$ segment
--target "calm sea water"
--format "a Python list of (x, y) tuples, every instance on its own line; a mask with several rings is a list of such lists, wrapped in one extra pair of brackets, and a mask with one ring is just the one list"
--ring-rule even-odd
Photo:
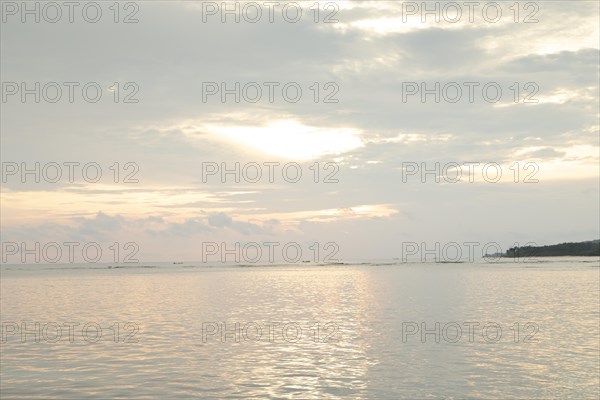
[(151, 264), (118, 268), (96, 265), (4, 265), (1, 271), (1, 311), (3, 342), (1, 346), (1, 398), (100, 398), (299, 398), (397, 399), (402, 398), (554, 398), (597, 399), (600, 394), (600, 272), (598, 258), (556, 258), (534, 263), (404, 264), (390, 261), (337, 265), (223, 266)]

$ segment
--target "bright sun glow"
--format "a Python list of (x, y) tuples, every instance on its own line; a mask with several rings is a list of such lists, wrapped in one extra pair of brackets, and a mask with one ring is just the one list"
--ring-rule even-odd
[(362, 142), (359, 137), (359, 131), (355, 129), (310, 127), (293, 120), (275, 121), (268, 125), (260, 127), (242, 126), (207, 126), (206, 130), (222, 139), (234, 142), (238, 145), (257, 150), (269, 155), (287, 159), (304, 160), (315, 158), (327, 154), (340, 154), (362, 146)]

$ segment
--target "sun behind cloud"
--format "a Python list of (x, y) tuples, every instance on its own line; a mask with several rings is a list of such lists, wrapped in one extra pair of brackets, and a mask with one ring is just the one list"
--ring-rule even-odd
[(295, 120), (276, 120), (264, 126), (238, 126), (210, 125), (203, 128), (210, 134), (214, 135), (217, 139), (229, 141), (239, 146), (249, 147), (269, 155), (284, 158), (298, 160), (307, 160), (325, 155), (338, 155), (363, 146), (358, 129), (315, 127), (307, 126)]

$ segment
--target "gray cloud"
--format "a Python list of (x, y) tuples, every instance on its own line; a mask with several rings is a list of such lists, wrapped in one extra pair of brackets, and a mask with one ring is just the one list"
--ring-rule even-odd
[[(354, 2), (354, 8), (339, 10), (340, 26), (313, 23), (309, 17), (298, 24), (278, 23), (238, 24), (202, 23), (200, 11), (188, 3), (142, 2), (138, 24), (115, 24), (108, 20), (98, 24), (2, 24), (2, 81), (97, 81), (106, 89), (114, 82), (136, 81), (140, 88), (138, 104), (114, 103), (108, 90), (100, 103), (21, 103), (15, 100), (2, 105), (2, 161), (77, 161), (102, 163), (107, 180), (114, 161), (138, 163), (140, 184), (135, 186), (92, 185), (7, 182), (3, 187), (3, 207), (19, 208), (11, 194), (49, 192), (87, 195), (88, 211), (57, 210), (64, 219), (2, 226), (3, 237), (56, 237), (108, 240), (115, 236), (161, 238), (267, 236), (281, 233), (278, 221), (258, 221), (263, 214), (349, 208), (361, 204), (391, 204), (400, 213), (392, 217), (365, 221), (305, 222), (294, 235), (304, 238), (340, 239), (351, 250), (359, 248), (375, 256), (401, 238), (425, 238), (429, 234), (443, 239), (482, 237), (491, 232), (509, 242), (516, 232), (536, 240), (556, 241), (599, 236), (596, 221), (598, 188), (597, 176), (583, 176), (571, 163), (598, 163), (598, 83), (599, 41), (587, 27), (597, 25), (598, 6), (592, 2), (542, 2), (539, 24), (474, 24), (458, 28), (437, 25), (381, 35), (351, 26), (359, 20), (399, 17), (399, 2)], [(303, 164), (306, 172), (312, 163), (339, 160), (339, 184), (314, 184), (308, 179), (296, 184), (202, 183), (202, 162), (286, 161), (234, 143), (215, 140), (205, 125), (260, 126), (274, 119), (295, 119), (307, 126), (323, 128), (347, 127), (359, 130), (363, 146), (338, 155), (328, 155)], [(567, 178), (553, 176), (553, 169), (539, 185), (435, 185), (402, 183), (403, 162), (529, 162), (558, 162)], [(300, 82), (306, 95), (297, 103), (202, 102), (202, 82)], [(403, 82), (442, 82), (496, 82), (504, 88), (503, 108), (479, 99), (472, 103), (402, 101)], [(340, 87), (338, 104), (314, 103), (309, 88), (315, 82), (336, 82)], [(540, 104), (511, 104), (513, 83), (522, 85), (534, 81), (539, 87)], [(126, 206), (134, 201), (143, 216), (109, 212), (107, 206)], [(580, 200), (572, 200), (564, 193), (584, 193)], [(416, 135), (424, 140), (396, 139), (403, 135)], [(571, 228), (561, 237), (560, 223)], [(183, 221), (177, 211), (188, 213)], [(380, 242), (369, 244), (375, 236)]]

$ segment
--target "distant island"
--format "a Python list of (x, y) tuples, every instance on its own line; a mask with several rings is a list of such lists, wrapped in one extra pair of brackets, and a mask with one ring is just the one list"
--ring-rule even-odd
[(495, 256), (511, 258), (532, 257), (573, 256), (600, 256), (600, 240), (592, 240), (594, 241), (589, 241), (570, 243), (572, 242), (545, 246), (532, 246), (514, 247), (507, 250), (505, 254), (498, 254)]

